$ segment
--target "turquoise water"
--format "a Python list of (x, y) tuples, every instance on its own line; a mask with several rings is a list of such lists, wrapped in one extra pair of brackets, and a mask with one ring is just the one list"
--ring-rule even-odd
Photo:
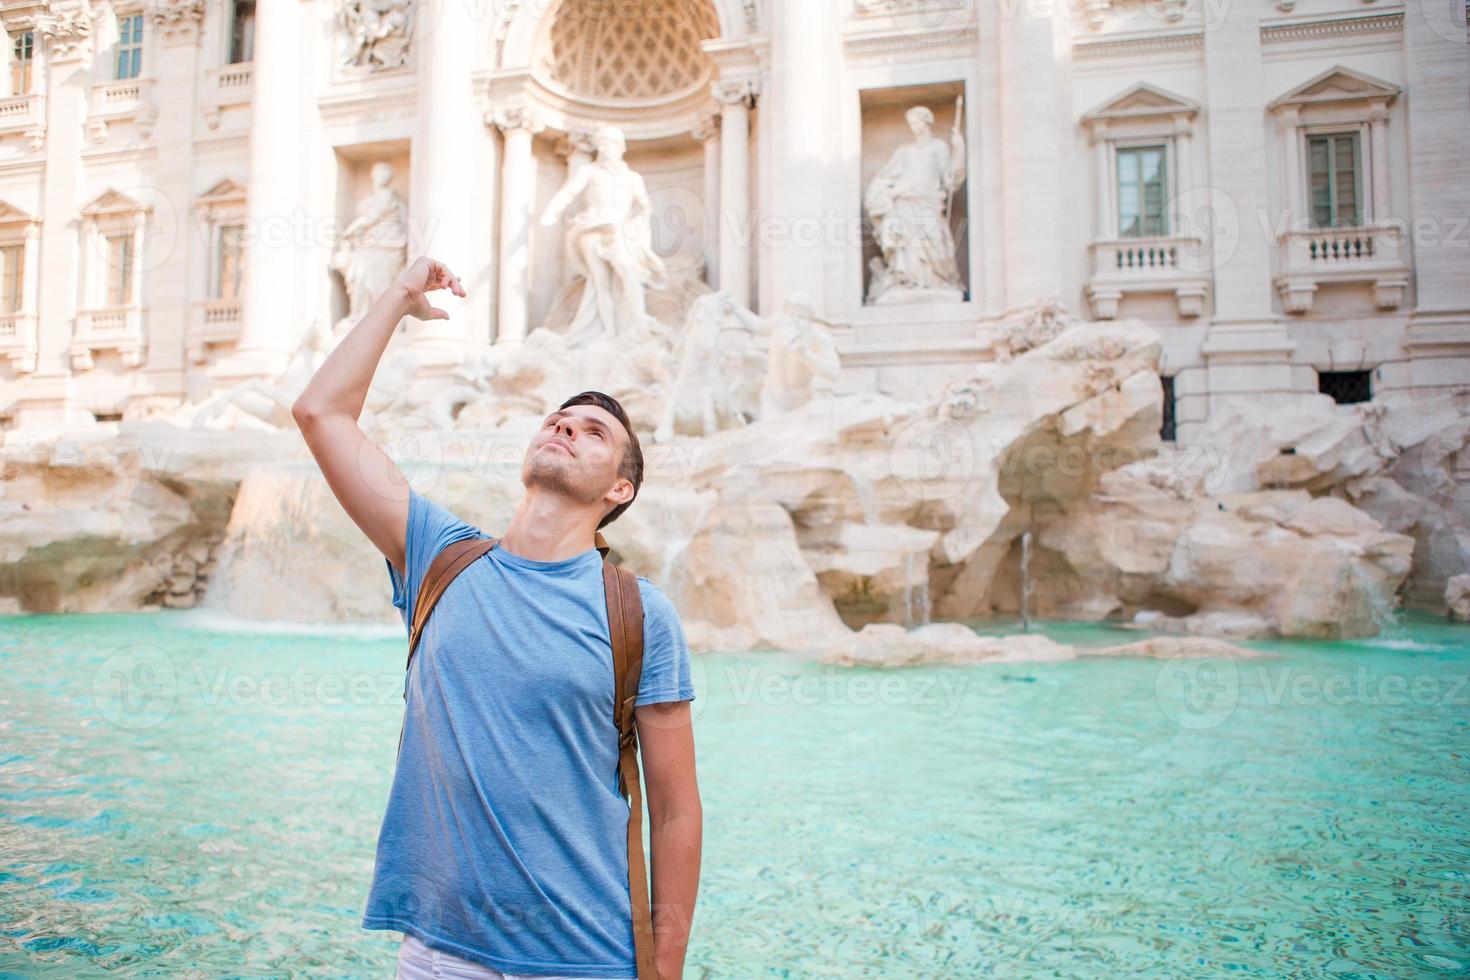
[[(1470, 630), (1419, 617), (1399, 636), (1377, 642), (1256, 644), (1277, 656), (1261, 661), (1100, 660), (878, 671), (826, 667), (783, 654), (697, 656), (696, 733), (705, 824), (701, 893), (685, 976), (1316, 976), (1357, 977), (1467, 976), (1470, 963)], [(200, 976), (391, 976), (396, 936), (358, 929), (401, 718), (402, 632), (292, 634), (213, 628), (190, 612), (147, 615), (0, 618), (0, 976), (82, 976), (109, 973)], [(1042, 631), (1073, 643), (1118, 643), (1140, 635), (1095, 625), (1051, 624)]]

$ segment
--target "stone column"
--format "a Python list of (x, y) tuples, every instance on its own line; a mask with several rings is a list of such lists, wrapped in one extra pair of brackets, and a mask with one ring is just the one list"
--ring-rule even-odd
[(191, 294), (193, 190), (193, 136), (195, 105), (192, 97), (198, 70), (200, 30), (204, 15), (204, 0), (152, 0), (148, 12), (156, 45), (150, 59), (159, 114), (151, 135), (158, 152), (153, 172), (157, 194), (168, 202), (168, 215), (155, 210), (150, 222), (171, 221), (172, 229), (161, 229), (160, 243), (169, 248), (162, 257), (145, 248), (138, 270), (145, 266), (149, 283), (147, 315), (148, 357), (138, 394), (187, 395), (185, 338), (191, 323), (192, 301), (203, 297)]
[(1090, 130), (1097, 176), (1095, 217), (1097, 229), (1094, 240), (1110, 240), (1117, 237), (1117, 230), (1113, 225), (1112, 210), (1113, 184), (1111, 153), (1112, 145), (1107, 136), (1108, 130), (1106, 121), (1099, 121)]
[(529, 248), (535, 185), (535, 173), (532, 146), (534, 136), (544, 129), (544, 124), (529, 106), (509, 106), (496, 112), (493, 121), (504, 134), (499, 252), (498, 323), (496, 343), (520, 343), (528, 333), (528, 306), (530, 283)]
[(1298, 130), (1300, 118), (1299, 110), (1294, 106), (1288, 106), (1279, 111), (1277, 119), (1277, 131), (1283, 144), (1283, 205), (1289, 218), (1288, 229), (1304, 227), (1309, 223), (1309, 216), (1303, 212), (1304, 202), (1302, 191), (1303, 171), (1301, 156), (1301, 142)]
[(719, 281), (718, 238), (720, 207), (720, 160), (719, 115), (711, 112), (701, 114), (691, 135), (702, 144), (704, 150), (703, 173), (704, 232), (703, 255), (705, 266), (705, 283), (715, 289)]
[(1406, 178), (1410, 228), (1419, 225), (1430, 232), (1410, 235), (1415, 305), (1405, 342), (1412, 356), (1412, 385), (1418, 394), (1460, 385), (1470, 376), (1470, 292), (1466, 285), (1466, 270), (1470, 265), (1465, 219), (1470, 213), (1470, 111), (1465, 94), (1470, 85), (1470, 60), (1466, 56), (1466, 14), (1462, 3), (1425, 3), (1407, 8), (1403, 25), (1409, 173)]
[(847, 210), (832, 206), (847, 161), (839, 161), (837, 80), (842, 72), (841, 19), (845, 4), (821, 2), (785, 2), (773, 4), (769, 80), (763, 87), (763, 113), (771, 116), (771, 145), (782, 165), (769, 184), (769, 210), (762, 216), (772, 222), (769, 244), (763, 241), (760, 273), (762, 309), (773, 309), (793, 292), (802, 291), (812, 297), (818, 317), (829, 304), (827, 262), (830, 255), (836, 269), (843, 226), (851, 216)]
[(432, 294), (432, 302), (450, 314), (447, 320), (406, 319), (406, 347), (420, 356), (428, 374), (459, 361), (470, 347), (489, 342), (489, 303), (483, 295), (490, 254), (479, 233), (483, 218), (469, 203), (470, 190), (480, 178), (484, 155), (480, 143), (490, 137), (470, 122), (478, 116), (470, 76), (474, 67), (472, 46), (465, 42), (478, 26), (465, 3), (454, 0), (434, 0), (431, 8), (419, 12), (432, 27), (417, 33), (418, 97), (416, 122), (410, 157), (408, 263), (424, 255), (446, 264), (461, 280), (468, 294), (463, 300), (446, 289)]
[[(1291, 358), (1294, 348), (1274, 307), (1272, 241), (1268, 228), (1269, 205), (1263, 104), (1258, 87), (1241, 84), (1241, 80), (1262, 77), (1259, 5), (1246, 3), (1222, 7), (1219, 25), (1204, 34), (1206, 105), (1203, 114), (1209, 125), (1208, 198), (1193, 202), (1189, 212), (1209, 211), (1214, 231), (1209, 259), (1214, 278), (1214, 315), (1201, 348), (1206, 365), (1207, 411), (1213, 414), (1223, 403), (1238, 397), (1284, 396), (1293, 391)], [(1187, 444), (1204, 416), (1186, 418), (1184, 405), (1180, 406), (1179, 442)]]
[(1376, 105), (1370, 113), (1370, 132), (1372, 171), (1372, 199), (1366, 223), (1376, 224), (1392, 217), (1392, 210), (1388, 188), (1388, 159), (1387, 150), (1389, 113), (1386, 106)]
[(1024, 5), (1000, 16), (999, 58), (1002, 83), (1000, 138), (1003, 162), (1006, 291), (1005, 306), (1012, 308), (1052, 297), (1060, 298), (1061, 285), (1057, 230), (1062, 226), (1059, 204), (1061, 197), (1057, 73), (1050, 20), (1030, 14)]
[(752, 304), (750, 284), (750, 250), (755, 231), (750, 199), (749, 153), (750, 109), (759, 87), (755, 78), (736, 78), (718, 81), (713, 88), (714, 97), (721, 103), (718, 232), (718, 289), (727, 293), (736, 303), (749, 308)]
[(305, 78), (300, 40), (305, 34), (296, 3), (261, 3), (256, 9), (246, 234), (243, 242), (244, 286), (241, 333), (234, 354), (214, 366), (210, 373), (222, 382), (280, 374), (306, 324), (297, 322), (298, 303), (292, 287), (298, 282), (297, 267), (306, 243), (293, 240), (304, 198), (304, 179), (298, 155), (286, 149), (300, 144), (302, 128), (298, 110), (304, 103)]
[(18, 428), (89, 423), (92, 415), (73, 404), (68, 349), (77, 311), (79, 264), (76, 211), (80, 205), (83, 129), (88, 106), (94, 25), (94, 11), (88, 0), (55, 0), (37, 16), (36, 41), (46, 67), (37, 64), (38, 82), (45, 84), (46, 156), (40, 211), (39, 274), (37, 278), (37, 369), (22, 381), (15, 414)]

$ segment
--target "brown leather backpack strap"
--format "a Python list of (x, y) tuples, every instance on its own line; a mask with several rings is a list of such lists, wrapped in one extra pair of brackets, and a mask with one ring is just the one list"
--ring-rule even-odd
[[(454, 542), (444, 547), (436, 554), (424, 576), (414, 602), (405, 675), (404, 700), (407, 693), (407, 675), (424, 628), (437, 602), (457, 575), (475, 561), (494, 548), (500, 539), (493, 537), (488, 539), (470, 538)], [(399, 748), (400, 752), (407, 718), (400, 731)]]
[(643, 806), (634, 710), (643, 662), (643, 610), (635, 573), (603, 560), (605, 594), (615, 672), (615, 720), (619, 735), (619, 790), (629, 802), (630, 814), (627, 829), (628, 868), (638, 980), (658, 980), (648, 879), (642, 837)]

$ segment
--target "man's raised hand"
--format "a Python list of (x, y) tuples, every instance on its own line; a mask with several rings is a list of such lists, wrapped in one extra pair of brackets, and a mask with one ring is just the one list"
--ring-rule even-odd
[(449, 319), (447, 311), (430, 304), (427, 294), (435, 290), (447, 288), (455, 295), (464, 298), (467, 294), (459, 279), (443, 264), (427, 257), (419, 257), (395, 279), (394, 287), (403, 289), (410, 304), (408, 314), (420, 320)]

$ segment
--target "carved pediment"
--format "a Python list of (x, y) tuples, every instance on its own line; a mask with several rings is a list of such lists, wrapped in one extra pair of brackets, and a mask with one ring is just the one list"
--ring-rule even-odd
[(1314, 105), (1337, 102), (1381, 101), (1385, 102), (1393, 100), (1401, 92), (1400, 87), (1339, 65), (1318, 75), (1272, 102), (1269, 108), (1276, 110), (1289, 106)]
[(148, 206), (142, 204), (131, 197), (110, 187), (91, 202), (82, 208), (80, 214), (91, 216), (129, 214), (149, 210)]
[(1196, 114), (1199, 109), (1199, 103), (1145, 82), (1140, 82), (1096, 107), (1082, 117), (1084, 124), (1109, 119), (1131, 119), (1183, 115), (1188, 118)]
[(225, 178), (214, 185), (197, 200), (196, 204), (202, 206), (239, 203), (246, 199), (246, 190), (244, 185), (230, 178)]
[(38, 223), (38, 219), (3, 200), (0, 200), (0, 225), (9, 225), (29, 223)]

